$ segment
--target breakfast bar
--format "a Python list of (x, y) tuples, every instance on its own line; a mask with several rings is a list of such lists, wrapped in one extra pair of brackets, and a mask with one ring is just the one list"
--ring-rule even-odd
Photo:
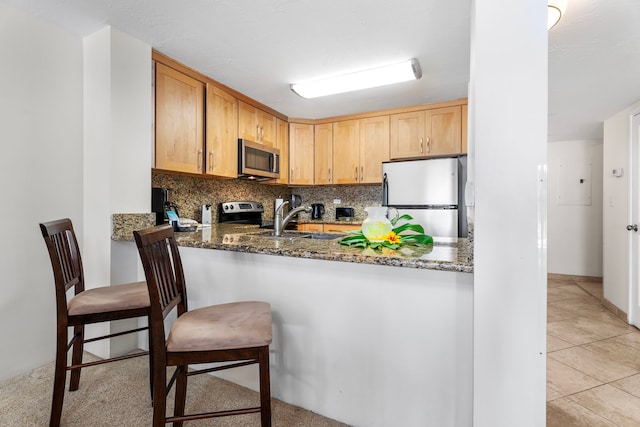
[[(312, 233), (289, 231), (285, 237), (273, 237), (272, 232), (253, 225), (233, 224), (215, 224), (211, 227), (199, 228), (194, 232), (175, 233), (179, 246), (188, 247), (301, 258), (369, 264), (469, 273), (473, 272), (473, 246), (472, 238), (434, 238), (434, 245), (418, 246), (407, 246), (394, 250), (389, 249), (379, 250), (365, 249), (345, 246), (338, 243), (344, 233), (324, 233), (318, 238)], [(114, 214), (113, 240), (133, 240), (131, 230), (153, 226), (153, 222), (138, 215)]]
[[(468, 240), (436, 241), (433, 247), (406, 249), (412, 252), (378, 252), (342, 246), (337, 239), (313, 239), (302, 237), (271, 238), (265, 235), (268, 231), (252, 226), (216, 224), (190, 233), (176, 233), (189, 291), (190, 310), (212, 304), (244, 300), (269, 301), (273, 309), (274, 337), (271, 347), (271, 377), (273, 397), (351, 425), (383, 426), (394, 425), (470, 425), (472, 413), (472, 320), (473, 292), (472, 257)], [(112, 248), (116, 258), (129, 263), (138, 256), (127, 227), (143, 227), (129, 221), (128, 217), (115, 215)], [(257, 391), (257, 380), (253, 368), (242, 368), (223, 377)]]

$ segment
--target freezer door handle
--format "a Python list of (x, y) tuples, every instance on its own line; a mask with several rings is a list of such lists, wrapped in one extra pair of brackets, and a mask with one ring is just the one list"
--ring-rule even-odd
[(387, 207), (388, 203), (388, 180), (387, 175), (385, 172), (383, 175), (383, 196), (382, 205)]

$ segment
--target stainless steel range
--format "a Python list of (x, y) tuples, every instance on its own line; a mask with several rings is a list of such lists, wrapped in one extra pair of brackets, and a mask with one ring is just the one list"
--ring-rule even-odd
[(262, 223), (262, 214), (264, 210), (262, 203), (253, 201), (233, 201), (229, 202), (223, 202), (218, 205), (218, 223), (254, 224), (261, 225)]
[[(262, 228), (273, 229), (273, 220), (263, 220), (262, 215), (264, 211), (264, 207), (262, 203), (254, 201), (231, 201), (227, 202), (223, 202), (218, 205), (218, 223), (252, 224), (258, 225)], [(287, 225), (286, 229), (297, 229), (297, 223), (294, 220)]]

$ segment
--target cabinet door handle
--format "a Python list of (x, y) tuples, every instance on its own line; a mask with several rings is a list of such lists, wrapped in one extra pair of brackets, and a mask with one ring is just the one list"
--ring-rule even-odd
[(210, 151), (209, 156), (209, 170), (213, 170), (214, 164), (214, 152), (212, 151)]
[(331, 180), (331, 168), (329, 168), (328, 171), (328, 181), (330, 184)]
[(290, 182), (293, 182), (294, 180), (294, 170), (292, 167), (291, 172)]
[(356, 165), (355, 170), (354, 178), (356, 182), (358, 179), (358, 168)]
[(203, 166), (203, 151), (201, 148), (199, 151), (198, 149), (197, 164), (197, 170), (201, 171)]
[(427, 153), (430, 153), (430, 137), (427, 137)]
[(260, 127), (257, 123), (256, 125), (256, 136), (257, 142), (260, 142)]
[(364, 180), (363, 167), (362, 165), (360, 168), (360, 181), (362, 182)]
[(423, 153), (423, 139), (421, 136), (420, 141), (420, 153)]

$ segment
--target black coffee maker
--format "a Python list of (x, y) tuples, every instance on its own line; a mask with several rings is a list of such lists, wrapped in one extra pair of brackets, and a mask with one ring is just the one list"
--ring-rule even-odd
[(175, 211), (179, 218), (178, 210), (176, 205), (169, 202), (169, 190), (166, 188), (153, 187), (152, 190), (151, 207), (151, 211), (156, 213), (156, 225), (160, 225), (166, 223), (168, 220), (166, 213), (167, 210), (171, 210)]
[(312, 210), (311, 214), (311, 218), (315, 220), (321, 219), (323, 214), (325, 213), (325, 209), (323, 204), (316, 203), (311, 205)]

